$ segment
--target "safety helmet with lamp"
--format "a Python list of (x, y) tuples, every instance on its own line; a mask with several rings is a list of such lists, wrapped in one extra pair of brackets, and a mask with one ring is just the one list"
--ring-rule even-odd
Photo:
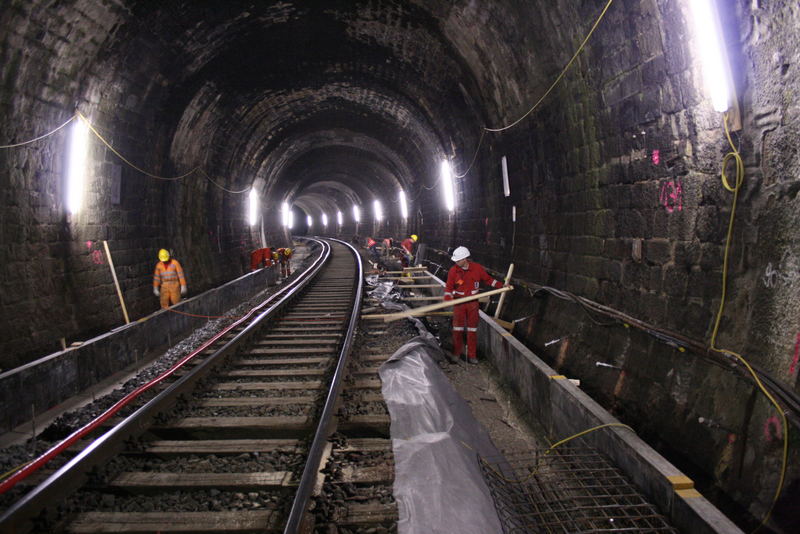
[(169, 252), (165, 249), (161, 249), (158, 253), (158, 257), (160, 261), (165, 262), (169, 260), (170, 256)]
[(463, 246), (460, 246), (455, 249), (451, 258), (452, 262), (457, 262), (467, 258), (471, 255), (467, 248)]
[(410, 236), (413, 241), (416, 242), (418, 241), (418, 236), (415, 234), (413, 234)]

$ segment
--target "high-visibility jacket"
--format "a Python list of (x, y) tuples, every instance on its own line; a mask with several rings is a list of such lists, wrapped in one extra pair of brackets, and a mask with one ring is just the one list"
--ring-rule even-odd
[(272, 264), (272, 248), (262, 248), (256, 250), (251, 253), (251, 270), (255, 270), (261, 267), (262, 263), (263, 263), (265, 267), (270, 267)]
[(186, 286), (186, 282), (183, 270), (179, 262), (175, 259), (171, 259), (166, 262), (159, 261), (156, 265), (153, 277), (153, 286), (157, 288), (163, 285), (177, 285), (178, 283), (182, 286)]
[(410, 238), (406, 238), (406, 239), (402, 241), (401, 246), (404, 250), (405, 249), (410, 256), (413, 252), (414, 241)]
[(367, 240), (367, 248), (371, 248), (376, 245), (377, 245), (377, 242), (370, 237), (368, 237)]
[(444, 296), (444, 300), (449, 300), (461, 298), (477, 294), (481, 283), (488, 285), (494, 288), (499, 288), (503, 286), (503, 283), (491, 277), (480, 264), (468, 260), (467, 269), (463, 269), (456, 264), (449, 270), (447, 280)]
[(292, 255), (293, 255), (293, 251), (288, 251), (288, 253), (286, 248), (279, 248), (278, 250), (277, 248), (278, 260), (282, 263), (283, 263), (291, 259)]

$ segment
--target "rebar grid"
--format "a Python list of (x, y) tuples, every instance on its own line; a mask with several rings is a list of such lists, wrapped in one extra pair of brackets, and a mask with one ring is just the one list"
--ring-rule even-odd
[(538, 533), (633, 532), (640, 533), (677, 533), (652, 504), (648, 503), (638, 491), (606, 457), (593, 449), (566, 447), (544, 453), (537, 451), (513, 454), (495, 458), (479, 458), (486, 482), (491, 492), (505, 534)]

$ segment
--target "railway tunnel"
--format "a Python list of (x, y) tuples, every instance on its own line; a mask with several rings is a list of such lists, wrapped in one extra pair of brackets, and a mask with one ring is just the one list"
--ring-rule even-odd
[(453, 249), (463, 246), (498, 279), (515, 265), (502, 319), (513, 325), (512, 335), (563, 376), (580, 380), (581, 389), (692, 478), (703, 494), (745, 528), (769, 516), (765, 529), (794, 532), (800, 502), (798, 349), (800, 345), (800, 158), (796, 145), (800, 10), (795, 2), (659, 0), (573, 1), (451, 0), (244, 1), (8, 0), (0, 7), (1, 57), (0, 196), (0, 369), (6, 373), (124, 324), (121, 299), (132, 322), (156, 311), (151, 272), (163, 247), (183, 263), (191, 296), (221, 286), (249, 272), (252, 249), (292, 246), (292, 235), (335, 237), (364, 246), (364, 239), (419, 235), (429, 270), (448, 269)]

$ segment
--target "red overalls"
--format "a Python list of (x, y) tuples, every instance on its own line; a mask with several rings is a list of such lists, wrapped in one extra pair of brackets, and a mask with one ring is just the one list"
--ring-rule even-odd
[[(468, 262), (467, 269), (463, 269), (457, 265), (453, 266), (448, 273), (447, 282), (444, 295), (445, 301), (478, 294), (481, 282), (494, 288), (500, 288), (503, 284), (489, 276), (481, 265), (473, 262)], [(479, 302), (475, 300), (454, 306), (453, 313), (453, 351), (456, 356), (460, 356), (463, 352), (463, 337), (462, 332), (467, 331), (467, 338), (468, 358), (477, 359), (477, 330), (479, 319)]]
[(263, 267), (270, 267), (272, 264), (272, 248), (262, 248), (256, 250), (251, 253), (251, 270), (255, 270), (261, 268), (263, 263)]

